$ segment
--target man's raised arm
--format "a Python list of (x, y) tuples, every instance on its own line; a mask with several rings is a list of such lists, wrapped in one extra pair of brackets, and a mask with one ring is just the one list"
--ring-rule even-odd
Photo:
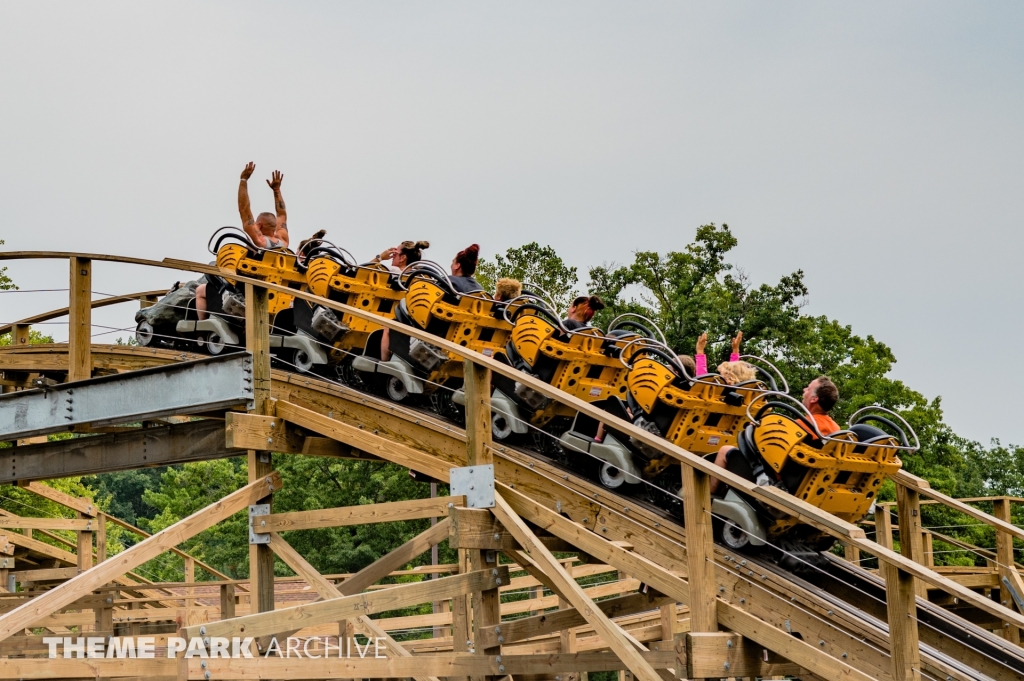
[(283, 240), (286, 245), (289, 241), (286, 206), (281, 191), (281, 186), (283, 179), (283, 174), (275, 169), (272, 174), (272, 178), (266, 181), (273, 191), (277, 223), (276, 238)]
[(265, 242), (262, 235), (256, 227), (254, 218), (251, 210), (250, 201), (247, 189), (247, 181), (254, 171), (256, 165), (252, 162), (249, 162), (241, 173), (238, 191), (238, 207), (243, 229), (256, 245), (262, 247)]

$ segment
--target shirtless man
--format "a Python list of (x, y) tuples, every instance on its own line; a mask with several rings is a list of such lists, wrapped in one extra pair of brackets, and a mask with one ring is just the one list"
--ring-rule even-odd
[[(254, 172), (255, 164), (250, 161), (241, 173), (238, 191), (238, 207), (243, 229), (256, 246), (263, 249), (287, 248), (289, 244), (286, 209), (281, 190), (283, 174), (275, 170), (267, 183), (273, 191), (276, 213), (261, 212), (254, 221), (251, 209), (247, 185), (248, 180)], [(201, 321), (207, 318), (206, 283), (196, 288), (196, 308), (198, 317)]]

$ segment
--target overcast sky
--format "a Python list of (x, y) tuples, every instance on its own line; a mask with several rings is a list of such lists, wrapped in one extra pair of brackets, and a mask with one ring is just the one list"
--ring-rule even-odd
[[(262, 180), (280, 168), (294, 242), (322, 227), (334, 241), (364, 258), (402, 239), (430, 239), (432, 257), (443, 262), (475, 240), (486, 257), (533, 240), (552, 245), (583, 273), (589, 265), (628, 260), (635, 249), (679, 250), (704, 222), (728, 223), (741, 242), (732, 259), (760, 283), (803, 268), (811, 292), (808, 312), (828, 315), (890, 344), (899, 360), (893, 374), (929, 397), (942, 396), (948, 422), (964, 436), (1024, 443), (1020, 394), (1024, 364), (1015, 354), (1023, 331), (1019, 258), (1024, 200), (1024, 5), (1019, 2), (712, 3), (532, 2), (528, 3), (0, 2), (0, 235), (9, 250), (67, 250), (207, 261), (206, 242), (215, 227), (238, 223), (235, 198), (238, 174), (248, 160), (258, 164), (251, 188), (254, 210), (272, 210), (271, 193)], [(177, 274), (97, 263), (94, 290), (118, 293), (168, 286)], [(54, 262), (10, 263), (9, 272), (24, 289), (67, 287), (66, 267)], [(66, 293), (0, 294), (0, 322), (60, 306)], [(97, 324), (130, 327), (132, 309), (123, 307), (96, 313)]]

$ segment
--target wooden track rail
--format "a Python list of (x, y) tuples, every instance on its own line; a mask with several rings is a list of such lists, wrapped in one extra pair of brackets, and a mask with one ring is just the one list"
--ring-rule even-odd
[[(438, 513), (437, 503), (427, 500), (379, 509), (329, 509), (314, 515), (270, 514), (270, 545), (253, 545), (252, 561), (258, 564), (247, 615), (238, 616), (231, 580), (218, 580), (219, 607), (197, 606), (196, 587), (186, 586), (181, 634), (197, 638), (222, 634), (261, 637), (328, 630), (379, 634), (388, 655), (381, 659), (310, 660), (286, 656), (201, 662), (197, 659), (155, 660), (127, 671), (133, 661), (0, 659), (0, 678), (66, 678), (152, 675), (163, 678), (471, 678), (514, 676), (568, 680), (581, 672), (625, 669), (643, 680), (767, 676), (779, 671), (820, 679), (1020, 678), (1024, 656), (1012, 634), (1024, 626), (1024, 615), (1009, 601), (999, 602), (939, 572), (928, 563), (920, 520), (921, 496), (945, 505), (993, 527), (999, 538), (998, 575), (1024, 596), (1024, 584), (1012, 563), (1012, 541), (1024, 534), (1009, 521), (1009, 500), (990, 515), (931, 489), (927, 482), (901, 471), (897, 477), (902, 552), (893, 552), (891, 542), (868, 540), (863, 530), (772, 488), (759, 487), (644, 431), (496, 361), (420, 331), (309, 294), (231, 274), (247, 285), (251, 302), (263, 291), (283, 292), (420, 338), (467, 360), (467, 429), (310, 375), (271, 370), (259, 304), (247, 305), (249, 351), (266, 372), (257, 376), (258, 408), (248, 414), (231, 414), (232, 423), (255, 438), (282, 433), (278, 422), (446, 481), (451, 468), (493, 462), (498, 487), (494, 509), (467, 509), (462, 499), (450, 500), (451, 526), (393, 551), (362, 573), (334, 585), (314, 569), (276, 532)], [(489, 392), (472, 386), (486, 386), (491, 372), (512, 378), (675, 458), (681, 465), (687, 527), (521, 451), (490, 442)], [(81, 573), (28, 600), (13, 592), (11, 609), (0, 593), (0, 655), (43, 616), (61, 617), (70, 608), (88, 606), (96, 611), (93, 631), (126, 635), (114, 628), (113, 617), (161, 617), (156, 605), (178, 592), (116, 583), (128, 571), (248, 504), (269, 501), (279, 484), (268, 452), (249, 450), (251, 484), (205, 510), (123, 552), (91, 566), (92, 532), (79, 520), (45, 528), (77, 532)], [(761, 562), (725, 551), (711, 543), (707, 483), (713, 477), (835, 537), (854, 551), (877, 558), (884, 580), (859, 570), (882, 595), (878, 604), (845, 600)], [(0, 351), (0, 371), (22, 374), (64, 371), (74, 379), (96, 370), (125, 371), (184, 360), (187, 353), (88, 344), (88, 311), (100, 302), (72, 298), (71, 317), (80, 330), (68, 346), (20, 345)], [(499, 596), (510, 577), (494, 552), (508, 554), (535, 585), (548, 587), (563, 606), (557, 617), (540, 614), (512, 623), (501, 618), (513, 614)], [(460, 544), (459, 574), (411, 585), (373, 587), (376, 582), (441, 540), (440, 532)], [(409, 604), (451, 600), (451, 611), (424, 621), (452, 632), (428, 642), (395, 641), (371, 614)], [(622, 605), (593, 602), (600, 592), (584, 587), (551, 551), (572, 550), (648, 587), (645, 595), (617, 592)], [(154, 261), (91, 254), (0, 252), (0, 259), (39, 258), (69, 259), (74, 273), (83, 263), (114, 262), (220, 275), (216, 268), (177, 260)], [(319, 601), (274, 608), (283, 583), (273, 580), (273, 552), (310, 585)], [(941, 597), (1001, 623), (998, 637), (927, 600)], [(126, 601), (103, 596), (113, 588), (133, 593)], [(269, 639), (259, 639), (253, 651), (266, 654)], [(929, 624), (936, 621), (953, 626), (962, 636)], [(649, 613), (632, 622), (646, 597)], [(557, 649), (544, 638), (559, 633)], [(11, 519), (6, 526), (32, 531)], [(53, 311), (18, 323), (46, 319)], [(475, 522), (490, 530), (469, 531)]]

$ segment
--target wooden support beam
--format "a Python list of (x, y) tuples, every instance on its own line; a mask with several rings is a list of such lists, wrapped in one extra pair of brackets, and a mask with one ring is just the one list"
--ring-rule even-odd
[[(365, 594), (361, 593), (279, 609), (274, 612), (256, 614), (204, 625), (207, 636), (251, 636), (255, 637), (271, 635), (282, 631), (336, 622), (341, 619), (369, 615), (428, 602), (440, 598), (497, 586), (497, 580), (508, 581), (508, 567), (497, 568), (497, 574), (490, 570), (479, 571), (415, 583), (403, 584)], [(198, 625), (183, 629), (186, 636), (191, 637), (200, 635)]]
[(45, 518), (14, 516), (0, 516), (0, 529), (7, 528), (53, 530), (66, 530), (77, 531), (98, 529), (99, 525), (97, 521), (87, 518), (70, 519), (66, 518)]
[(470, 549), (501, 550), (507, 543), (505, 530), (489, 509), (476, 509), (466, 508), (456, 505), (451, 508), (446, 508), (450, 521), (449, 546), (454, 549)]
[(98, 566), (81, 574), (28, 602), (0, 616), (0, 641), (5, 639), (31, 625), (38, 617), (38, 613), (52, 613), (166, 551), (169, 547), (177, 545), (246, 507), (271, 490), (280, 489), (281, 483), (279, 475), (275, 473), (264, 479), (253, 482), (192, 515), (157, 533)]
[(688, 679), (753, 676), (760, 675), (762, 647), (746, 640), (738, 634), (723, 632), (688, 633), (685, 643), (685, 658), (679, 660), (678, 670), (681, 666)]
[[(916, 490), (897, 484), (898, 515), (900, 531), (900, 553), (906, 558), (921, 565), (925, 565), (922, 537), (922, 529), (919, 494)], [(927, 587), (925, 583), (914, 580), (916, 595), (927, 600)]]
[(28, 344), (30, 340), (30, 334), (31, 326), (28, 324), (15, 324), (12, 330), (12, 345), (19, 346), (23, 346)]
[(589, 623), (608, 644), (611, 649), (641, 681), (661, 681), (661, 677), (636, 649), (623, 633), (587, 596), (577, 582), (567, 575), (557, 560), (537, 538), (526, 524), (505, 500), (501, 493), (496, 492), (494, 514), (545, 572), (578, 612), (582, 613)]
[(409, 446), (396, 442), (391, 439), (329, 417), (307, 408), (278, 399), (276, 406), (277, 415), (302, 427), (325, 436), (345, 443), (368, 453), (390, 461), (398, 459), (406, 466), (442, 481), (447, 481), (452, 464)]
[(235, 584), (231, 583), (227, 583), (220, 586), (220, 613), (221, 619), (230, 619), (235, 617), (236, 601), (236, 595)]
[(893, 534), (891, 516), (891, 509), (887, 506), (877, 505), (875, 511), (875, 530), (876, 536), (875, 541), (881, 547), (889, 550), (893, 550)]
[[(1021, 612), (1012, 594), (1007, 592), (1011, 590), (1015, 591), (1019, 597), (1024, 598), (1024, 582), (1016, 568), (1013, 542), (1014, 538), (1010, 533), (996, 528), (996, 560), (999, 578), (1000, 591), (1002, 604), (1008, 608)], [(1012, 524), (1010, 503), (1008, 499), (1002, 498), (994, 500), (994, 514), (996, 518), (1007, 524)], [(1004, 628), (1004, 637), (1008, 640), (1019, 645), (1021, 641), (1021, 630), (1017, 627), (1007, 624)], [(1005, 582), (1010, 582), (1008, 588)]]
[(691, 632), (696, 633), (718, 632), (714, 563), (714, 543), (712, 527), (710, 484), (710, 477), (686, 464), (681, 465), (685, 523), (687, 530), (687, 552), (688, 574), (691, 594), (690, 605)]
[[(246, 349), (252, 354), (253, 398), (253, 414), (259, 416), (272, 416), (270, 330), (268, 290), (247, 283), (245, 287), (246, 303)], [(258, 612), (272, 612), (274, 608), (274, 558), (270, 546), (263, 544), (249, 544), (250, 591), (253, 609)], [(260, 479), (273, 470), (272, 456), (269, 451), (247, 450), (248, 472), (250, 482)], [(255, 502), (259, 504), (272, 504), (272, 496), (268, 495)]]
[(490, 394), (491, 370), (467, 358), (464, 362), (464, 382), (466, 417), (466, 426), (467, 466), (480, 465), (493, 463), (493, 457), (490, 450), (492, 426), (491, 421)]
[(91, 300), (92, 296), (91, 279), (91, 259), (74, 256), (69, 259), (70, 276), (68, 337), (69, 349), (69, 361), (68, 382), (90, 379), (92, 371), (91, 350)]
[(914, 577), (893, 565), (883, 564), (881, 570), (886, 582), (886, 595), (893, 678), (900, 681), (919, 680), (921, 667), (918, 632), (915, 582)]
[[(261, 524), (253, 529), (258, 533), (275, 532), (368, 524), (373, 523), (423, 519), (446, 515), (449, 511), (449, 504), (460, 506), (465, 504), (465, 496), (454, 496), (412, 500), (336, 508), (273, 514), (261, 520)], [(490, 516), (490, 512), (484, 511), (486, 515)]]
[[(77, 532), (77, 564), (79, 569), (83, 571), (87, 570), (93, 566), (93, 532), (83, 530)], [(79, 513), (79, 518), (85, 518), (84, 514)]]
[(448, 520), (444, 519), (399, 547), (389, 552), (354, 575), (342, 581), (339, 587), (343, 593), (352, 594), (362, 591), (426, 551), (432, 546), (444, 540), (448, 533)]
[(101, 563), (105, 561), (107, 557), (107, 537), (106, 524), (107, 516), (102, 513), (97, 515), (95, 522), (96, 526), (95, 532), (96, 542), (96, 562)]
[(87, 517), (94, 517), (100, 512), (92, 499), (75, 497), (40, 482), (33, 482), (23, 483), (19, 482), (18, 486), (42, 497), (76, 511)]
[(225, 444), (226, 448), (261, 450), (267, 450), (276, 452), (361, 460), (373, 460), (378, 458), (329, 438), (308, 436), (304, 430), (279, 417), (236, 412), (226, 412), (225, 417)]

